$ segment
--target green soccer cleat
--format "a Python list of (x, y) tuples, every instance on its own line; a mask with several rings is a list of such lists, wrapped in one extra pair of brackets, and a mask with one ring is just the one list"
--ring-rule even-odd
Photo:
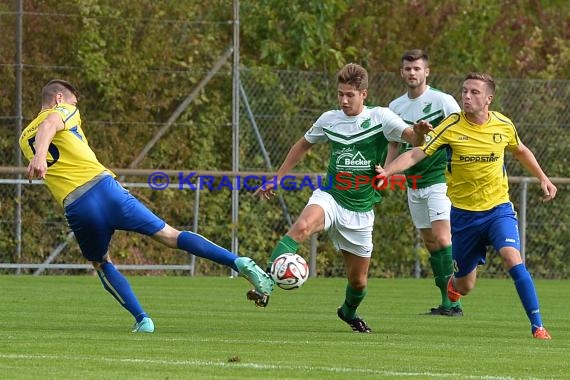
[(132, 331), (134, 333), (140, 332), (145, 333), (153, 333), (154, 331), (154, 324), (151, 318), (145, 316), (142, 320), (134, 325)]
[(255, 301), (256, 306), (262, 307), (266, 307), (273, 289), (273, 281), (268, 274), (259, 267), (251, 258), (245, 257), (240, 257), (235, 260), (236, 268), (237, 266), (239, 274), (249, 281), (256, 289), (247, 292), (247, 299)]

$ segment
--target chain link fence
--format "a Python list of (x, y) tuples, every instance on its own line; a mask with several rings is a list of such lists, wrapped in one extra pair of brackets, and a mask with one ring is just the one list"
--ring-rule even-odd
[[(241, 71), (240, 112), (240, 171), (274, 173), (294, 143), (323, 111), (336, 107), (336, 87), (334, 73), (290, 72), (250, 69)], [(214, 185), (201, 189), (198, 204), (190, 186), (172, 186), (178, 180), (174, 176), (170, 187), (160, 192), (147, 187), (148, 175), (120, 177), (124, 181), (144, 184), (130, 190), (171, 224), (182, 229), (195, 229), (228, 248), (231, 228), (236, 226), (240, 242), (239, 254), (249, 255), (263, 263), (275, 244), (303, 208), (311, 192), (310, 188), (280, 193), (272, 202), (260, 202), (253, 198), (252, 192), (243, 186), (240, 191), (238, 226), (230, 225), (230, 189), (214, 180)], [(0, 261), (6, 263), (41, 263), (64, 243), (54, 263), (84, 263), (74, 240), (67, 244), (69, 231), (60, 206), (53, 201), (44, 186), (22, 182), (16, 186), (17, 175), (3, 173), (0, 187)], [(569, 81), (551, 81), (498, 79), (498, 92), (493, 108), (511, 117), (517, 126), (521, 138), (534, 152), (549, 175), (568, 178), (568, 147), (565, 141), (570, 127), (566, 108), (570, 87)], [(511, 197), (516, 208), (527, 207), (524, 217), (527, 265), (537, 278), (567, 278), (570, 258), (568, 239), (570, 234), (568, 184), (559, 184), (559, 197), (551, 204), (540, 203), (540, 187), (535, 183), (511, 183)], [(422, 247), (409, 217), (404, 191), (385, 192), (385, 201), (376, 207), (375, 246), (370, 274), (379, 277), (427, 276), (430, 272), (427, 252)], [(116, 262), (134, 264), (188, 264), (189, 258), (180, 252), (167, 250), (147, 238), (118, 231), (111, 249)], [(231, 130), (228, 124), (212, 125), (190, 125), (181, 121), (155, 148), (160, 151), (177, 144), (196, 155), (201, 154), (203, 142), (183, 137), (195, 135), (192, 129), (215, 128), (219, 139), (226, 139)], [(121, 137), (119, 131), (124, 125), (84, 120), (92, 144), (105, 163), (112, 167), (115, 147)], [(332, 248), (325, 234), (320, 234), (316, 242), (315, 269), (319, 276), (343, 276), (344, 272), (342, 259)], [(369, 103), (384, 105), (404, 91), (399, 76), (393, 72), (371, 76)], [(152, 170), (157, 167), (180, 171), (186, 175), (203, 168), (197, 160), (191, 165), (180, 161), (178, 152), (161, 152), (161, 162), (157, 164), (152, 152), (140, 167)], [(1, 119), (3, 153), (1, 167), (14, 166), (17, 159), (17, 138), (13, 116)], [(325, 172), (328, 155), (327, 146), (316, 146), (294, 171), (317, 174)], [(458, 97), (462, 78), (438, 75), (431, 78), (431, 85)], [(505, 275), (497, 255), (490, 251), (488, 263), (481, 275), (497, 277)], [(225, 273), (223, 269), (205, 260), (197, 260), (195, 273), (207, 275)], [(228, 91), (231, 86), (231, 75), (225, 72), (217, 82), (220, 87), (206, 88), (206, 92)], [(512, 177), (528, 175), (519, 163), (509, 157), (506, 168)], [(157, 121), (147, 124), (131, 123), (127, 128), (148, 138), (148, 131)], [(214, 163), (227, 161), (228, 151), (215, 151), (205, 160)], [(311, 243), (307, 242), (300, 248), (303, 255), (310, 256)], [(22, 234), (21, 252), (16, 250), (19, 227)], [(18, 191), (21, 191), (21, 214), (18, 213)], [(188, 93), (190, 89), (180, 86), (180, 93)], [(194, 224), (196, 206), (199, 216)], [(136, 144), (143, 147), (145, 140)], [(228, 170), (228, 166), (215, 169)]]
[[(231, 8), (225, 2), (208, 3), (208, 12), (187, 15), (185, 20), (147, 19), (147, 13), (139, 14), (134, 2), (121, 2), (120, 7), (104, 1), (105, 6), (91, 2), (63, 2), (49, 1), (26, 4), (20, 26), (15, 5), (22, 2), (0, 3), (0, 31), (4, 32), (0, 57), (0, 264), (41, 263), (52, 257), (54, 263), (85, 264), (76, 244), (71, 238), (61, 207), (52, 199), (44, 185), (29, 184), (15, 168), (23, 164), (18, 147), (19, 128), (27, 125), (39, 110), (39, 90), (48, 79), (65, 78), (78, 85), (83, 96), (80, 104), (86, 133), (100, 161), (111, 168), (128, 168), (153, 138), (165, 131), (136, 168), (150, 170), (144, 174), (121, 175), (119, 179), (136, 185), (128, 189), (175, 228), (198, 231), (225, 248), (232, 246), (232, 230), (237, 229), (240, 253), (264, 263), (275, 244), (305, 206), (312, 189), (282, 192), (272, 202), (259, 202), (244, 185), (239, 190), (239, 217), (237, 225), (232, 225), (231, 191), (224, 185), (198, 191), (176, 186), (178, 176), (174, 175), (168, 188), (159, 192), (148, 187), (148, 175), (153, 171), (179, 170), (184, 176), (197, 171), (218, 172), (214, 182), (220, 185), (221, 171), (232, 171), (232, 74), (225, 44), (232, 38)], [(270, 173), (277, 170), (292, 144), (299, 139), (323, 111), (337, 107), (335, 73), (300, 71), (279, 71), (252, 67), (240, 70), (239, 167), (241, 172)], [(533, 151), (550, 176), (570, 178), (568, 143), (570, 80), (536, 80), (497, 78), (498, 89), (493, 108), (514, 119), (521, 138)], [(570, 235), (568, 182), (559, 184), (559, 197), (551, 204), (542, 204), (537, 183), (511, 182), (511, 197), (517, 209), (527, 210), (522, 217), (527, 263), (534, 276), (546, 278), (568, 278), (570, 259)], [(376, 207), (375, 246), (369, 275), (377, 277), (427, 276), (430, 272), (428, 259), (409, 217), (404, 191), (387, 191), (383, 202)], [(166, 249), (146, 237), (118, 231), (110, 248), (115, 263), (143, 265), (188, 265), (189, 257), (178, 251)], [(319, 234), (312, 244), (305, 241), (299, 253), (312, 258), (316, 274), (322, 276), (345, 276), (341, 256), (335, 253), (325, 234)], [(379, 73), (370, 71), (369, 104), (385, 105), (405, 91), (398, 73)], [(328, 156), (327, 146), (316, 146), (296, 168), (296, 172), (320, 174), (324, 172)], [(458, 98), (462, 78), (441, 73), (434, 64), (429, 84)], [(198, 275), (227, 274), (226, 269), (199, 258), (193, 268)], [(136, 47), (155, 46), (158, 40), (168, 58), (138, 57)], [(202, 79), (212, 76), (174, 122), (167, 122)], [(482, 271), (485, 276), (505, 276), (496, 254), (490, 252), (488, 264)], [(512, 178), (528, 175), (510, 156), (506, 166)], [(177, 2), (147, 2), (146, 8), (164, 13)], [(123, 83), (136, 80), (136, 92), (121, 91)], [(220, 70), (210, 73), (203, 62), (221, 63)], [(19, 61), (15, 42), (23, 38), (23, 56)], [(117, 39), (116, 35), (137, 36), (134, 48), (129, 38)], [(86, 70), (83, 59), (99, 63)], [(103, 92), (107, 84), (115, 86), (112, 94)], [(108, 109), (120, 102), (119, 111)], [(11, 273), (14, 269), (0, 269), (0, 273)], [(106, 13), (121, 8), (124, 12)]]

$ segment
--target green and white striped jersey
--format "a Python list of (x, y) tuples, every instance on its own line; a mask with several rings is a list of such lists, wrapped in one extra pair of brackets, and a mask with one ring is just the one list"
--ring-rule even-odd
[[(428, 86), (426, 91), (421, 95), (414, 99), (410, 99), (406, 93), (394, 100), (389, 104), (389, 108), (402, 118), (408, 125), (412, 125), (421, 120), (428, 120), (434, 128), (444, 119), (452, 113), (459, 113), (461, 110), (456, 100), (450, 95)], [(412, 176), (416, 176), (414, 187), (418, 188), (424, 188), (437, 183), (445, 183), (446, 181), (444, 173), (447, 161), (446, 152), (443, 149), (432, 156), (424, 159), (414, 166), (404, 172), (408, 178), (408, 186), (411, 187)], [(411, 144), (405, 144), (402, 150), (404, 151), (412, 148)]]
[(358, 116), (348, 116), (341, 110), (333, 110), (323, 113), (306, 133), (305, 138), (310, 144), (330, 142), (331, 148), (326, 179), (321, 189), (328, 192), (344, 208), (354, 211), (369, 211), (381, 198), (380, 193), (370, 184), (376, 174), (375, 165), (381, 162), (386, 153), (388, 141), (395, 141), (402, 142), (401, 137), (404, 130), (408, 127), (400, 117), (385, 107), (366, 107)]

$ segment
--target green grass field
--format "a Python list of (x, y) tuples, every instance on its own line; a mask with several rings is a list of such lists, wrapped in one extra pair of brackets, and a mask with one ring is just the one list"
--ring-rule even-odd
[(464, 299), (465, 317), (457, 318), (418, 315), (437, 304), (438, 296), (431, 280), (399, 280), (371, 279), (368, 296), (359, 311), (375, 331), (371, 334), (356, 334), (336, 317), (336, 309), (344, 297), (345, 279), (310, 279), (302, 289), (291, 291), (276, 290), (267, 309), (256, 308), (244, 298), (249, 283), (240, 278), (155, 276), (130, 278), (141, 301), (157, 326), (154, 334), (131, 334), (132, 319), (101, 286), (95, 276), (0, 276), (1, 323), (0, 336), (0, 379), (350, 379), (412, 379), (435, 378), (480, 379), (570, 379), (570, 329), (568, 303), (570, 292), (570, 281), (537, 281), (543, 317), (553, 337), (552, 341), (538, 341), (531, 337), (528, 324), (511, 280), (479, 280), (474, 292)]

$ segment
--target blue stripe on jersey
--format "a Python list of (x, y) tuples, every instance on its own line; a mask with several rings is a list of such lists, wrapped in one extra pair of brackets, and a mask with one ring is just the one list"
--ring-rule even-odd
[(81, 140), (83, 140), (83, 138), (79, 132), (78, 131), (78, 126), (75, 126), (69, 129), (69, 130)]

